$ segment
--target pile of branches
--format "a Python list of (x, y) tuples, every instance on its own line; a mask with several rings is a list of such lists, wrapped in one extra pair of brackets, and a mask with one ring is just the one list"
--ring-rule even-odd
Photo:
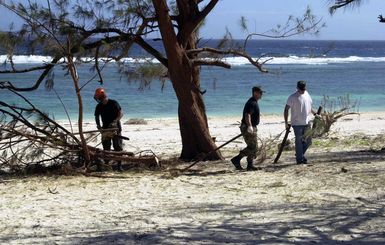
[[(0, 170), (4, 172), (11, 173), (20, 172), (33, 166), (49, 167), (56, 166), (61, 167), (70, 165), (73, 170), (77, 169), (88, 170), (92, 166), (86, 166), (84, 159), (84, 150), (78, 133), (75, 133), (61, 125), (42, 111), (37, 108), (25, 97), (21, 94), (9, 88), (3, 81), (0, 85), (0, 89), (6, 89), (23, 102), (18, 105), (10, 104), (4, 101), (0, 100)], [(108, 160), (130, 162), (146, 161), (146, 157), (136, 158), (133, 153), (122, 151), (123, 152), (106, 151), (87, 145), (88, 151), (91, 158), (91, 164), (95, 163), (101, 159)], [(95, 140), (98, 135), (97, 131), (86, 135), (86, 141), (91, 142)]]
[(337, 98), (332, 98), (328, 96), (324, 96), (322, 104), (324, 111), (320, 116), (320, 117), (315, 119), (313, 123), (313, 127), (312, 132), (313, 137), (321, 137), (327, 135), (330, 131), (332, 126), (339, 120), (344, 117), (351, 115), (359, 115), (359, 101), (352, 101), (349, 95), (341, 96)]
[(258, 142), (259, 140), (257, 154), (255, 162), (257, 164), (261, 164), (265, 162), (266, 160), (271, 159), (275, 154), (276, 156), (278, 149), (279, 151), (281, 139), (280, 138), (282, 135), (286, 130), (284, 130), (278, 134), (274, 136), (270, 135), (270, 136), (264, 139), (258, 137)]

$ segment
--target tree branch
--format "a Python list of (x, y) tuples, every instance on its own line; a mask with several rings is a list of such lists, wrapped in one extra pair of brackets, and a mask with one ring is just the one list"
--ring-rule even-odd
[(222, 67), (230, 70), (231, 66), (229, 63), (219, 60), (201, 59), (192, 59), (191, 61), (194, 66), (217, 66)]
[(321, 28), (315, 28), (321, 23), (322, 19), (322, 18), (315, 22), (311, 24), (311, 25), (301, 29), (298, 28), (302, 26), (303, 26), (306, 21), (308, 20), (306, 16), (300, 21), (298, 22), (296, 26), (286, 29), (285, 27), (279, 35), (273, 35), (258, 33), (252, 33), (248, 34), (244, 42), (243, 48), (245, 51), (247, 43), (253, 36), (265, 37), (266, 38), (277, 39), (286, 38), (302, 34), (303, 33), (309, 32), (313, 30), (316, 32)]
[[(181, 48), (178, 42), (177, 36), (175, 32), (171, 18), (169, 14), (169, 9), (166, 0), (152, 0), (156, 13), (157, 20), (159, 25), (159, 30), (161, 34), (163, 41), (164, 46), (167, 57), (179, 57), (180, 55)], [(173, 68), (168, 66), (167, 66), (169, 68)]]
[(379, 15), (378, 18), (380, 23), (385, 23), (385, 17), (384, 19), (382, 15)]
[(358, 3), (361, 1), (359, 0), (335, 0), (335, 4), (332, 6), (331, 6), (329, 10), (332, 15), (337, 9), (338, 9), (346, 6), (353, 3)]
[(200, 11), (198, 15), (193, 20), (186, 23), (185, 22), (183, 26), (178, 34), (178, 39), (182, 46), (185, 46), (188, 38), (196, 29), (199, 25), (207, 16), (213, 9), (218, 2), (220, 0), (211, 0), (205, 7), (202, 11)]
[(262, 67), (262, 65), (266, 62), (261, 63), (257, 60), (255, 60), (248, 54), (242, 51), (232, 49), (226, 50), (220, 50), (208, 47), (203, 47), (203, 48), (188, 50), (187, 52), (188, 54), (192, 54), (209, 53), (217, 54), (222, 55), (231, 55), (243, 57), (247, 59), (250, 63), (251, 64), (256, 67), (259, 71), (266, 73), (268, 72), (267, 70)]
[(13, 83), (7, 83), (9, 84), (5, 86), (6, 88), (11, 89), (15, 91), (22, 92), (26, 92), (36, 90), (40, 85), (45, 78), (49, 73), (52, 68), (53, 70), (53, 68), (62, 57), (58, 57), (60, 56), (56, 57), (50, 62), (52, 63), (47, 64), (45, 68), (43, 69), (45, 69), (39, 77), (38, 79), (33, 86), (29, 87), (17, 87), (12, 84)]
[(159, 51), (154, 48), (144, 40), (141, 36), (137, 36), (135, 39), (135, 43), (136, 43), (142, 47), (145, 50), (152, 55), (162, 64), (166, 67), (168, 67), (168, 59), (165, 58)]
[(33, 71), (47, 69), (49, 65), (50, 64), (45, 64), (47, 65), (40, 66), (24, 69), (19, 70), (15, 69), (9, 70), (0, 70), (0, 74), (17, 73), (27, 73)]

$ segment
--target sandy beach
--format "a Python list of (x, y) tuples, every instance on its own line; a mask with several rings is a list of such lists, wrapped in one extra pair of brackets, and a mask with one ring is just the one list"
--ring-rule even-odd
[[(125, 150), (136, 152), (142, 150), (152, 149), (158, 156), (168, 158), (176, 156), (180, 153), (181, 148), (180, 137), (178, 122), (177, 118), (155, 119), (148, 119), (146, 125), (128, 125), (124, 123), (130, 120), (123, 118), (123, 132), (122, 134), (130, 138), (130, 142), (125, 142)], [(370, 136), (385, 134), (385, 112), (371, 112), (369, 113), (363, 113), (359, 115), (353, 115), (345, 117), (332, 127), (330, 137), (345, 137), (357, 134), (362, 134)], [(209, 124), (211, 135), (216, 138), (217, 145), (219, 145), (239, 134), (240, 117), (209, 117)], [(258, 127), (258, 134), (262, 139), (276, 136), (284, 130), (284, 125), (283, 116), (279, 115), (261, 115), (261, 123)], [(243, 140), (239, 139), (225, 147), (225, 149), (240, 149), (245, 146)], [(93, 122), (89, 122), (86, 126), (87, 130), (94, 130), (95, 126)], [(290, 134), (289, 139), (294, 137), (294, 134)]]
[[(79, 0), (32, 1), (0, 0), (0, 245), (58, 244), (63, 245), (211, 245), (219, 244), (261, 245), (385, 245), (385, 41), (384, 37), (385, 1), (336, 0), (320, 1), (283, 1), (153, 0), (149, 1)], [(297, 138), (283, 119), (289, 115), (294, 125), (307, 125), (310, 111), (320, 108), (313, 132), (306, 127), (294, 127)], [(242, 116), (248, 127), (243, 139), (240, 130)], [(121, 120), (123, 135), (117, 135), (120, 127), (116, 120)], [(183, 133), (182, 145), (178, 115)], [(253, 128), (258, 121), (257, 138)]]
[[(245, 144), (240, 139), (224, 148), (225, 161), (199, 163), (193, 170), (178, 176), (171, 176), (167, 168), (187, 166), (183, 163), (167, 165), (160, 171), (138, 170), (121, 173), (108, 172), (99, 177), (72, 176), (0, 177), (0, 244), (219, 244), (223, 243), (236, 244), (385, 244), (385, 154), (374, 150), (384, 147), (385, 113), (365, 113), (347, 118), (336, 124), (328, 138), (315, 141), (309, 152), (309, 165), (295, 165), (293, 151), (285, 152), (279, 164), (273, 165), (268, 158), (257, 172), (236, 172), (228, 159)], [(131, 139), (125, 146), (125, 150), (136, 151), (151, 149), (165, 162), (177, 157), (181, 148), (177, 119), (149, 119), (145, 125), (124, 125), (123, 134)], [(238, 134), (237, 118), (223, 118), (209, 118), (210, 129), (219, 144)], [(282, 116), (263, 116), (259, 131), (261, 137), (266, 138), (280, 133), (283, 129)], [(95, 129), (91, 121), (86, 128)]]

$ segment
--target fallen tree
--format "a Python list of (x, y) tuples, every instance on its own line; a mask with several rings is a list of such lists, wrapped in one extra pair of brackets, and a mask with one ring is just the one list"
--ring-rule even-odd
[[(131, 152), (125, 152), (105, 151), (88, 144), (84, 145), (78, 135), (84, 135), (85, 142), (93, 142), (99, 134), (99, 131), (83, 132), (72, 132), (68, 129), (64, 127), (37, 108), (25, 97), (21, 94), (7, 87), (3, 81), (0, 85), (0, 89), (7, 89), (9, 92), (23, 101), (23, 105), (11, 105), (4, 101), (0, 100), (0, 170), (7, 172), (19, 172), (29, 167), (38, 165), (44, 167), (56, 165), (59, 166), (66, 166), (70, 165), (73, 169), (84, 169), (88, 170), (95, 163), (103, 160), (122, 161), (125, 163), (143, 163), (152, 166), (156, 166), (160, 163), (154, 154), (146, 155), (136, 155)], [(89, 154), (89, 162), (85, 161), (85, 151)]]

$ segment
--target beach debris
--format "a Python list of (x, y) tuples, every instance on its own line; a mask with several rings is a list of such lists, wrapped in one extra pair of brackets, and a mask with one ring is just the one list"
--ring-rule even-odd
[[(10, 89), (9, 91), (26, 103), (19, 105), (15, 105), (0, 101), (0, 131), (2, 132), (0, 140), (0, 149), (1, 153), (0, 162), (0, 169), (10, 173), (18, 172), (31, 173), (47, 173), (51, 172), (62, 173), (64, 172), (68, 174), (71, 170), (82, 169), (89, 171), (91, 165), (97, 163), (101, 158), (105, 161), (122, 161), (123, 164), (138, 165), (143, 164), (147, 166), (156, 167), (160, 166), (158, 157), (150, 150), (135, 153), (123, 151), (119, 152), (102, 150), (94, 146), (89, 145), (102, 131), (86, 131), (82, 132), (91, 161), (90, 165), (85, 164), (84, 149), (84, 143), (78, 138), (81, 134), (69, 130), (37, 108), (25, 97), (19, 93)], [(122, 135), (123, 139), (128, 140), (130, 139)]]
[(213, 150), (209, 152), (195, 161), (191, 164), (182, 170), (182, 172), (187, 170), (194, 166), (198, 163), (207, 159), (211, 154), (215, 152), (232, 142), (242, 136), (242, 134), (240, 134), (232, 138), (223, 144), (219, 146)]
[(275, 158), (273, 163), (277, 163), (283, 151), (286, 144), (287, 139), (289, 134), (291, 131), (290, 132), (291, 125), (289, 124), (285, 131), (285, 134), (281, 144), (280, 145), (276, 158)]
[[(262, 139), (258, 136), (259, 146), (257, 152), (256, 164), (261, 164), (274, 155), (276, 151), (274, 150), (276, 145), (277, 145), (277, 141), (280, 137), (285, 131), (284, 129), (282, 132), (275, 136), (270, 136), (270, 137), (266, 139)], [(183, 173), (187, 171), (187, 170), (192, 171), (191, 168), (197, 164), (198, 163), (206, 160), (206, 158), (213, 152), (210, 152), (202, 156), (191, 164), (186, 167), (182, 169), (179, 169), (175, 168), (169, 169), (169, 173), (171, 178), (176, 177)], [(224, 143), (216, 148), (214, 151), (218, 150), (229, 144), (237, 139), (243, 135), (239, 134)], [(263, 169), (258, 167), (258, 171), (259, 170)]]
[(340, 119), (350, 115), (359, 115), (359, 101), (351, 101), (349, 94), (344, 96), (340, 96), (336, 98), (332, 98), (328, 96), (324, 96), (322, 104), (324, 111), (323, 113), (320, 113), (320, 117), (316, 117), (314, 121), (313, 120), (313, 125), (312, 129), (306, 134), (310, 134), (315, 138), (324, 136), (330, 132), (332, 126)]
[(125, 125), (147, 125), (148, 123), (145, 119), (137, 118), (132, 118), (130, 119), (123, 124)]
[(49, 186), (48, 188), (48, 192), (51, 194), (59, 194), (59, 193), (56, 189), (58, 188), (56, 187), (52, 189), (51, 190)]

